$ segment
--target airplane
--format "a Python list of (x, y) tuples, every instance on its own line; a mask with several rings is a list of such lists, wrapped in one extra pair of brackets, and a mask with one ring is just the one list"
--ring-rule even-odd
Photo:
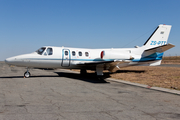
[(164, 51), (165, 51), (173, 47), (175, 47), (175, 45), (168, 43), (167, 42), (171, 28), (171, 25), (168, 25), (160, 24), (155, 30), (152, 34), (147, 40), (142, 47), (135, 46), (135, 48), (122, 48), (100, 49), (93, 49), (77, 48), (61, 47), (45, 46), (32, 53), (28, 54), (25, 54), (8, 58), (5, 61), (6, 64), (22, 67), (26, 67), (27, 71), (24, 73), (24, 77), (27, 78), (31, 75), (29, 71), (29, 68), (47, 69), (80, 69), (80, 74), (84, 75), (85, 73), (86, 75), (86, 70), (92, 70), (96, 72), (97, 76), (103, 76), (103, 71), (105, 70), (109, 70), (110, 72), (114, 72), (119, 69), (123, 67), (134, 66), (156, 66), (161, 64), (162, 59)]

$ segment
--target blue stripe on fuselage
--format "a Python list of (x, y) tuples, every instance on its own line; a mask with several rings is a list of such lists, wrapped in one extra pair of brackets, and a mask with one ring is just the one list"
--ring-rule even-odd
[[(93, 61), (91, 62), (96, 61), (112, 61), (115, 59), (69, 59), (72, 61)], [(26, 58), (23, 60), (61, 60), (63, 59), (55, 58)], [(64, 58), (63, 60), (65, 60)]]
[[(158, 52), (154, 53), (148, 56), (140, 58), (141, 59), (133, 59), (132, 62), (144, 62), (149, 61), (162, 60), (163, 54), (165, 53), (156, 53)], [(103, 61), (101, 62), (106, 61), (112, 61), (116, 59), (102, 59), (98, 58), (96, 59), (70, 59), (70, 61), (83, 61), (96, 62), (94, 61), (98, 62), (99, 60), (99, 62)], [(61, 59), (59, 58), (27, 58), (24, 60), (62, 60), (62, 57)]]
[(140, 59), (135, 59), (131, 61), (135, 62), (144, 62), (149, 61), (162, 60), (163, 54), (165, 53), (161, 53), (155, 52), (157, 53), (154, 53), (148, 56), (144, 57)]

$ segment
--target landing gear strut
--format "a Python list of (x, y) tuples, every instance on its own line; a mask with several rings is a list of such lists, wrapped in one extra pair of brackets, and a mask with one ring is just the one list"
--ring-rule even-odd
[(31, 74), (30, 73), (28, 70), (28, 67), (27, 70), (24, 74), (25, 79), (26, 78), (30, 77)]
[(81, 75), (84, 76), (88, 73), (87, 72), (86, 69), (81, 69), (80, 72)]

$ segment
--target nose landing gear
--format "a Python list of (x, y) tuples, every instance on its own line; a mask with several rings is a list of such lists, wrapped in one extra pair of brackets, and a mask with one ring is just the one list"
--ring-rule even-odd
[(24, 74), (25, 79), (26, 78), (30, 77), (31, 74), (30, 73), (28, 70), (28, 67), (27, 70)]

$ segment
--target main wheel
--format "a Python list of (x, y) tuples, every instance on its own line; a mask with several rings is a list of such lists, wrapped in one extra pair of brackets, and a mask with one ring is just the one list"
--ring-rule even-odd
[(29, 74), (31, 73), (26, 71), (24, 74), (25, 79), (26, 78), (30, 77), (31, 74)]

